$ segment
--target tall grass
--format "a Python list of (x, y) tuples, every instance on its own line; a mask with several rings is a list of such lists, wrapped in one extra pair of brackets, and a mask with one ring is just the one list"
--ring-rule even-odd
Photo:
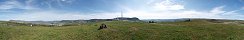
[[(184, 22), (163, 23), (152, 23), (154, 24), (139, 22), (135, 22), (117, 21), (114, 21), (110, 22), (105, 22), (93, 23), (77, 25), (72, 26), (56, 27), (35, 26), (32, 27), (24, 25), (20, 26), (0, 26), (0, 40), (244, 40), (244, 26), (235, 25), (231, 24), (217, 24), (204, 21), (200, 21)], [(100, 24), (101, 24), (104, 23), (109, 26), (108, 27), (108, 28), (100, 30), (96, 30), (98, 29)], [(6, 23), (1, 23), (0, 25), (3, 24), (5, 24)]]

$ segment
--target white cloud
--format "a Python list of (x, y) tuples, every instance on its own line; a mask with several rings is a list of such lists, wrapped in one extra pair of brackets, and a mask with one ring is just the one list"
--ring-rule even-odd
[(184, 11), (172, 12), (174, 11), (170, 12), (152, 12), (138, 11), (133, 11), (125, 13), (125, 16), (128, 17), (137, 17), (143, 19), (169, 19), (184, 18), (221, 18), (216, 15), (210, 14), (207, 12), (202, 12), (191, 10), (187, 10), (189, 11)]
[(18, 8), (22, 6), (18, 1), (7, 1), (0, 4), (0, 9), (9, 9)]
[[(10, 0), (0, 3), (0, 9), (2, 10), (15, 9), (24, 9), (29, 10), (36, 9), (40, 9), (34, 5), (37, 5), (35, 3), (39, 1), (35, 0), (25, 0), (25, 3), (21, 3), (20, 1), (14, 0)], [(74, 1), (76, 0), (46, 0), (46, 2), (41, 2), (39, 3), (43, 5), (41, 6), (47, 6), (51, 9), (53, 5), (50, 4), (52, 3), (57, 3), (57, 6), (58, 4), (61, 8), (62, 7), (66, 5), (70, 4)]]
[(51, 11), (35, 11), (31, 12), (25, 12), (24, 14), (14, 15), (11, 16), (16, 16), (12, 19), (14, 20), (26, 20), (30, 21), (35, 20), (42, 20), (46, 21), (53, 20), (61, 20), (65, 19), (63, 20), (68, 19), (80, 19), (84, 16), (80, 16), (76, 14), (70, 13), (66, 13)]
[(67, 1), (65, 0), (60, 0), (63, 1)]
[(166, 0), (164, 1), (163, 1), (159, 3), (155, 3), (153, 7), (154, 8), (160, 10), (179, 10), (184, 9), (184, 6), (179, 4), (177, 4), (173, 2), (170, 1), (172, 0)]
[[(158, 10), (154, 11), (144, 10), (135, 10), (128, 8), (124, 7), (124, 9), (127, 9), (127, 12), (125, 12), (125, 16), (128, 17), (137, 17), (143, 19), (168, 19), (183, 18), (206, 18), (221, 19), (241, 19), (239, 18), (244, 17), (244, 15), (242, 15), (238, 13), (235, 12), (239, 11), (243, 9), (230, 11), (226, 11), (222, 10), (224, 9), (224, 6), (216, 6), (218, 7), (214, 7), (212, 10), (208, 11), (203, 11), (187, 10), (177, 10), (179, 11), (171, 10), (163, 10), (165, 11), (160, 10), (162, 11)], [(161, 11), (159, 12), (156, 11)]]
[(244, 6), (240, 8), (242, 9), (243, 10), (244, 10)]
[(218, 6), (220, 7), (216, 7), (210, 11), (210, 12), (214, 14), (218, 14), (225, 13), (227, 11), (223, 11), (224, 6)]
[(106, 19), (118, 17), (119, 13), (112, 13), (114, 14), (110, 13), (98, 13), (86, 14), (79, 12), (64, 12), (60, 11), (48, 10), (40, 10), (36, 11), (28, 11), (22, 14), (14, 15), (10, 15), (13, 16), (11, 19), (7, 19), (10, 20), (20, 20), (33, 21), (40, 20), (45, 21), (60, 20), (70, 20), (85, 19)]
[(149, 1), (145, 4), (150, 4), (154, 2), (156, 0), (147, 0)]
[[(155, 12), (139, 10), (135, 10), (127, 8), (124, 9), (128, 9), (125, 13), (124, 11), (124, 16), (127, 17), (137, 17), (141, 19), (168, 19), (185, 18), (207, 18), (224, 19), (240, 19), (240, 17), (244, 17), (244, 15), (241, 15), (235, 12), (239, 11), (240, 10), (228, 11), (223, 11), (226, 13), (223, 13), (221, 12), (222, 15), (218, 14), (213, 14), (216, 13), (221, 13), (219, 12), (212, 12), (212, 10), (220, 10), (224, 9), (220, 7), (216, 7), (211, 10), (207, 12), (197, 11), (193, 10), (177, 11), (171, 11)], [(69, 20), (86, 19), (109, 19), (113, 18), (118, 17), (120, 16), (120, 12), (111, 13), (111, 12), (96, 13), (86, 14), (79, 12), (64, 12), (60, 11), (46, 10), (41, 10), (39, 11), (31, 11), (25, 12), (25, 14), (18, 15), (14, 15), (13, 19), (18, 20), (26, 20), (30, 21), (35, 20), (42, 20), (46, 21), (55, 20)]]
[[(181, 10), (184, 9), (184, 5), (178, 4), (175, 3), (170, 0), (166, 0), (158, 3), (148, 2), (154, 6), (150, 6), (149, 9), (145, 9), (135, 10), (136, 8), (133, 9), (129, 7), (123, 6), (119, 6), (124, 9), (124, 16), (127, 17), (137, 17), (141, 19), (167, 19), (184, 18), (209, 18), (226, 19), (239, 19), (244, 18), (244, 15), (237, 13), (236, 12), (244, 9), (244, 7), (241, 7), (243, 8), (239, 10), (227, 11), (223, 10), (225, 6), (221, 6), (215, 7), (211, 10), (206, 12), (202, 11), (190, 10)], [(28, 11), (24, 12), (24, 14), (17, 15), (13, 15), (12, 19), (19, 20), (47, 20), (45, 21), (54, 20), (68, 20), (85, 19), (99, 19), (114, 18), (120, 16), (120, 12), (110, 13), (112, 12), (101, 11), (104, 13), (93, 13), (89, 14), (80, 12), (64, 12), (56, 10), (57, 11), (49, 10), (42, 10), (38, 11)], [(51, 7), (52, 5), (49, 2), (46, 4), (50, 4), (49, 6)], [(96, 11), (97, 10), (91, 9), (92, 10)], [(11, 9), (11, 8), (12, 7), (8, 8)], [(28, 7), (29, 8), (32, 6)], [(59, 0), (61, 1), (63, 0)], [(67, 1), (69, 0), (65, 0)], [(19, 3), (18, 5), (20, 5)]]
[(22, 8), (25, 9), (39, 9), (33, 6), (35, 0), (28, 0), (25, 2), (25, 6), (24, 4)]
[(35, 9), (37, 8), (33, 7), (29, 4), (32, 4), (30, 2), (32, 1), (27, 1), (27, 3), (25, 4), (18, 2), (20, 1), (13, 0), (9, 0), (11, 1), (6, 1), (1, 3), (0, 6), (1, 11), (2, 10), (15, 9)]
[[(141, 19), (168, 19), (183, 18), (205, 18), (220, 19), (239, 19), (243, 17), (244, 17), (244, 15), (242, 15), (238, 13), (235, 13), (240, 10), (227, 11), (226, 11), (223, 9), (227, 6), (219, 6), (215, 7), (208, 11), (204, 11), (188, 10), (180, 10), (182, 9), (186, 9), (184, 8), (185, 6), (183, 5), (174, 3), (174, 2), (171, 1), (173, 0), (164, 0), (164, 1), (157, 3), (154, 2), (154, 3), (151, 1), (147, 2), (146, 1), (147, 5), (152, 5), (154, 6), (144, 7), (146, 8), (150, 8), (148, 9), (138, 9), (140, 10), (131, 8), (130, 7), (122, 6), (120, 7), (123, 8), (125, 10), (124, 15), (126, 17), (137, 17)], [(239, 9), (241, 10), (243, 9)], [(112, 12), (111, 14), (113, 14)]]

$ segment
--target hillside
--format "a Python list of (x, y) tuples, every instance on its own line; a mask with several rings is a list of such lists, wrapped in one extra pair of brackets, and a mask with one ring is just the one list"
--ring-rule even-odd
[[(39, 25), (41, 26), (28, 26), (28, 24), (18, 23), (12, 23), (1, 21), (0, 24), (0, 40), (244, 40), (244, 24), (242, 24), (236, 21), (220, 21), (224, 23), (218, 23), (206, 20), (192, 20), (189, 22), (165, 22), (155, 23), (137, 22), (117, 21), (112, 21), (93, 23), (89, 23), (77, 25), (64, 26), (58, 27), (50, 27)], [(104, 23), (109, 26), (108, 27), (107, 29), (97, 30), (98, 29), (100, 24)], [(9, 25), (4, 25), (4, 24), (8, 24)], [(230, 23), (225, 23), (228, 22)]]

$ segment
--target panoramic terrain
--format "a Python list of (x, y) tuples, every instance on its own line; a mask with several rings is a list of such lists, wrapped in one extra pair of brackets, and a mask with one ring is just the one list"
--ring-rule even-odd
[[(1, 21), (0, 24), (0, 40), (244, 40), (244, 22), (240, 20), (223, 20), (205, 19), (194, 19), (189, 21), (169, 22), (158, 22), (154, 23), (142, 22), (119, 21), (104, 21), (100, 22), (82, 23), (72, 24), (60, 26), (40, 25), (36, 25), (30, 26), (30, 24), (28, 23), (21, 23), (5, 21)], [(97, 30), (102, 23), (106, 24), (108, 28)]]
[(0, 40), (244, 40), (244, 0), (0, 0)]

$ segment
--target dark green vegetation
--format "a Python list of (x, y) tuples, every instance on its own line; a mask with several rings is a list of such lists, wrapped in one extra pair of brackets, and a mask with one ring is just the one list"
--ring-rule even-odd
[[(73, 25), (57, 27), (47, 27), (43, 25), (34, 26), (32, 27), (27, 24), (20, 23), (4, 22), (0, 22), (0, 40), (244, 40), (244, 24), (242, 24), (237, 21), (231, 21), (218, 23), (207, 21), (209, 20), (193, 20), (189, 22), (175, 22), (153, 23), (133, 22), (119, 21), (91, 23), (77, 25)], [(107, 29), (97, 30), (98, 29), (100, 24), (104, 23), (109, 26), (108, 27)]]

